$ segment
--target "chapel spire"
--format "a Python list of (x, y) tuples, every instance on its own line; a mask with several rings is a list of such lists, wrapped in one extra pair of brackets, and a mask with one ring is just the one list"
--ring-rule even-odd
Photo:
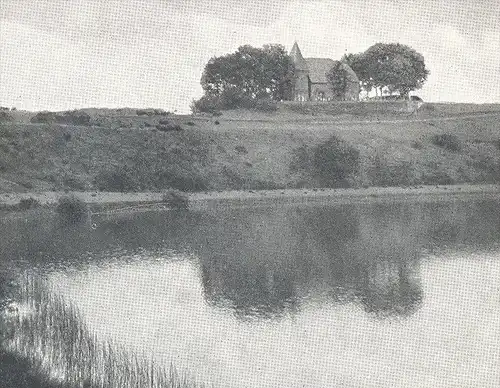
[(295, 64), (295, 68), (298, 70), (306, 70), (308, 69), (307, 64), (301, 53), (301, 52), (296, 41), (295, 41), (293, 46), (290, 52), (290, 56)]

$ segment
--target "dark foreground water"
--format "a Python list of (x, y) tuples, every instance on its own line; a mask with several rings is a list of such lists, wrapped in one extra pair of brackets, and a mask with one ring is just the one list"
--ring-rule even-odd
[(278, 206), (193, 212), (176, 211), (135, 215), (113, 219), (93, 218), (93, 226), (64, 227), (50, 220), (23, 221), (3, 226), (0, 253), (5, 264), (46, 273), (61, 293), (77, 304), (92, 330), (137, 350), (153, 354), (158, 363), (173, 364), (204, 381), (222, 387), (500, 387), (500, 202), (470, 200), (444, 203), (407, 203), (302, 207)]

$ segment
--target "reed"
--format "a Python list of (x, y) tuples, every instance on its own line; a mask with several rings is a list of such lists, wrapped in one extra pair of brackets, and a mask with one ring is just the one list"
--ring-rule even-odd
[(3, 342), (3, 348), (28, 360), (37, 374), (43, 374), (44, 380), (50, 380), (53, 387), (118, 388), (158, 388), (162, 387), (183, 388), (203, 387), (205, 385), (195, 382), (185, 373), (180, 373), (172, 363), (168, 366), (160, 365), (153, 358), (135, 353), (109, 340), (101, 339), (86, 326), (76, 306), (53, 291), (49, 282), (39, 277), (26, 275), (19, 288), (16, 299), (19, 304), (18, 314), (8, 321), (9, 335)]

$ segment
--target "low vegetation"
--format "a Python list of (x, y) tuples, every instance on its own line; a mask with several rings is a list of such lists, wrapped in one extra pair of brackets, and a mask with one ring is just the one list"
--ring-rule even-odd
[(188, 201), (189, 203), (188, 197), (185, 193), (179, 190), (174, 189), (170, 189), (163, 193), (162, 198), (163, 203), (172, 208), (177, 209), (186, 209), (188, 206)]
[(319, 182), (319, 186), (324, 187), (344, 187), (349, 186), (349, 179), (359, 172), (360, 158), (359, 151), (352, 146), (333, 135), (331, 138), (315, 147), (313, 155), (313, 166), (315, 175)]
[(91, 121), (91, 116), (87, 113), (80, 110), (74, 110), (76, 111), (57, 112), (53, 112), (47, 111), (39, 112), (29, 120), (33, 123), (41, 123), (50, 124), (54, 123), (63, 124), (80, 125), (85, 126), (90, 125)]
[(135, 179), (132, 173), (127, 169), (123, 167), (119, 167), (112, 169), (107, 169), (100, 172), (96, 175), (94, 179), (94, 183), (98, 190), (102, 191), (115, 192), (127, 192), (136, 191), (138, 184)]
[(7, 330), (2, 331), (0, 338), (0, 359), (19, 362), (25, 368), (19, 369), (16, 365), (4, 366), (6, 375), (2, 382), (13, 381), (12, 388), (26, 388), (25, 382), (34, 382), (42, 385), (31, 385), (51, 388), (75, 387), (102, 388), (119, 388), (138, 387), (145, 388), (168, 387), (185, 388), (198, 386), (189, 380), (187, 374), (178, 372), (173, 365), (169, 367), (156, 364), (151, 358), (134, 353), (114, 343), (101, 339), (86, 326), (78, 310), (72, 303), (53, 292), (51, 284), (43, 279), (31, 276), (26, 276), (16, 296), (16, 303), (26, 311), (18, 311), (18, 315), (9, 317), (4, 314), (0, 318)]
[(82, 200), (75, 196), (63, 196), (58, 200), (56, 208), (56, 212), (63, 221), (67, 223), (77, 223), (82, 221), (86, 219), (88, 215), (88, 207), (86, 203)]
[[(490, 113), (462, 119), (461, 112), (472, 113), (473, 106), (438, 105), (436, 122), (431, 119), (423, 121), (401, 119), (396, 122), (378, 122), (377, 118), (387, 115), (376, 113), (374, 104), (340, 104), (307, 105), (311, 115), (321, 115), (328, 110), (356, 107), (367, 114), (366, 121), (319, 124), (299, 118), (297, 112), (290, 112), (288, 104), (282, 105), (277, 113), (262, 113), (246, 110), (225, 111), (221, 118), (208, 118), (201, 116), (137, 116), (135, 110), (104, 112), (100, 117), (102, 126), (38, 125), (16, 121), (0, 124), (0, 192), (88, 190), (119, 192), (149, 191), (162, 192), (171, 188), (186, 192), (213, 190), (244, 190), (275, 187), (284, 188), (307, 187), (349, 187), (457, 183), (485, 183), (500, 182), (500, 149), (498, 145), (498, 118)], [(151, 125), (180, 125), (183, 129), (164, 132), (153, 127), (144, 128), (146, 120)], [(457, 115), (456, 119), (439, 120), (442, 114), (450, 111)], [(494, 105), (477, 105), (476, 109), (493, 111)]]
[(204, 96), (199, 99), (192, 102), (191, 106), (191, 110), (196, 113), (211, 113), (217, 115), (221, 111), (225, 110), (238, 109), (238, 108), (264, 112), (274, 112), (278, 110), (278, 104), (269, 97), (255, 98), (250, 98), (232, 89), (230, 89), (223, 92), (218, 96)]
[(461, 143), (457, 136), (456, 136), (452, 134), (444, 133), (446, 134), (437, 134), (433, 136), (432, 135), (431, 141), (433, 144), (439, 147), (443, 148), (447, 150), (457, 152), (455, 151), (460, 151), (462, 147)]

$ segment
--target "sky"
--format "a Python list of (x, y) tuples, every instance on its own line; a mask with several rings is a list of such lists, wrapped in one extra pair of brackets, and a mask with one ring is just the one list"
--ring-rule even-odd
[(155, 107), (183, 113), (188, 112), (190, 102), (202, 94), (200, 79), (205, 64), (212, 57), (235, 51), (242, 44), (260, 45), (279, 42), (289, 50), (296, 40), (304, 57), (323, 57), (338, 59), (346, 52), (361, 52), (377, 42), (407, 44), (422, 54), (431, 73), (424, 87), (416, 93), (427, 101), (464, 102), (500, 102), (500, 0), (400, 0), (105, 0), (0, 0), (0, 106), (31, 110), (62, 110), (86, 107)]

